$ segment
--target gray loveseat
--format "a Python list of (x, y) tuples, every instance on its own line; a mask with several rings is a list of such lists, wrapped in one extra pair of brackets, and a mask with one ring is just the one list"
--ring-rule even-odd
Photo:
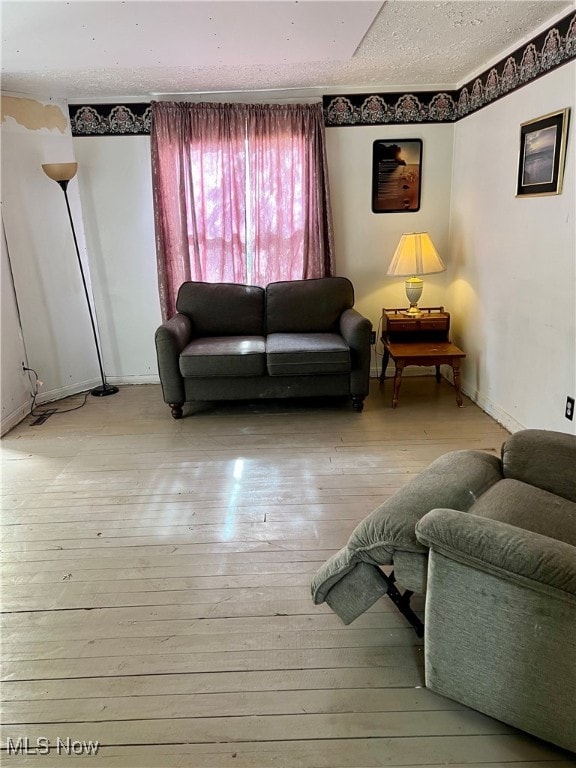
[(177, 313), (157, 330), (155, 338), (159, 372), (164, 400), (169, 405), (174, 418), (181, 418), (186, 402), (310, 396), (351, 396), (354, 410), (361, 412), (369, 386), (370, 346), (371, 323), (354, 309), (354, 290), (349, 280), (341, 276), (306, 280), (275, 282), (265, 287), (218, 283), (186, 282), (180, 288), (177, 300)]
[[(421, 635), (423, 627), (409, 606), (411, 591), (425, 593), (425, 675), (428, 688), (568, 749), (576, 749), (576, 435), (539, 430), (524, 430), (513, 435), (502, 445), (501, 458), (477, 451), (455, 451), (439, 458), (356, 527), (347, 544), (318, 571), (311, 586), (315, 603), (326, 601), (347, 624), (387, 592)], [(396, 588), (393, 575), (383, 573), (380, 566), (393, 566), (397, 581), (408, 589), (403, 594)]]

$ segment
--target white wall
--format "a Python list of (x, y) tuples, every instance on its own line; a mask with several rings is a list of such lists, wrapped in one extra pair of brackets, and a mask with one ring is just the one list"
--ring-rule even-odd
[[(570, 63), (454, 125), (422, 125), (330, 128), (326, 130), (335, 232), (337, 274), (349, 276), (355, 286), (357, 307), (378, 327), (382, 306), (402, 306), (406, 303), (403, 280), (384, 276), (401, 233), (427, 229), (448, 266), (448, 273), (426, 277), (422, 306), (443, 305), (452, 313), (452, 337), (468, 354), (462, 370), (465, 391), (509, 428), (540, 427), (569, 431), (575, 427), (563, 417), (566, 395), (574, 395), (576, 374), (575, 347), (574, 124), (570, 133), (563, 195), (523, 200), (514, 198), (520, 123), (564, 106), (574, 106), (575, 64)], [(40, 171), (40, 163), (78, 159), (80, 172), (68, 189), (83, 252), (85, 229), (106, 373), (112, 383), (158, 381), (153, 339), (160, 317), (157, 284), (148, 137), (97, 137), (71, 139), (70, 134), (45, 127), (27, 128), (10, 120), (3, 122), (3, 212), (29, 362), (45, 383), (45, 396), (57, 396), (98, 383), (91, 332), (61, 190)], [(419, 213), (374, 214), (371, 210), (372, 143), (375, 139), (423, 139), (422, 199)]]
[[(55, 399), (92, 386), (100, 381), (87, 308), (63, 192), (58, 185), (43, 174), (42, 163), (74, 161), (74, 156), (66, 103), (9, 98), (3, 98), (2, 147), (2, 213), (29, 366), (37, 371), (43, 384), (38, 401)], [(73, 179), (67, 189), (81, 251), (85, 249), (77, 179)], [(13, 371), (6, 371), (2, 368), (2, 382), (9, 381)]]
[(58, 185), (43, 174), (41, 163), (79, 161), (78, 175), (68, 185), (68, 194), (88, 285), (93, 290), (104, 370), (110, 383), (134, 383), (158, 380), (154, 344), (154, 330), (161, 322), (157, 288), (148, 137), (72, 139), (66, 103), (4, 97), (2, 131), (2, 215), (20, 311), (21, 332), (6, 250), (2, 248), (2, 430), (3, 434), (28, 413), (31, 400), (31, 384), (20, 368), (23, 360), (36, 371), (43, 384), (38, 397), (40, 403), (90, 388), (100, 382), (95, 346), (63, 194)]
[[(371, 319), (375, 329), (379, 326), (382, 307), (407, 306), (403, 278), (386, 278), (386, 271), (403, 232), (428, 231), (440, 254), (448, 263), (449, 225), (454, 125), (440, 125), (421, 125), (326, 128), (327, 148), (334, 224), (337, 274), (348, 277), (354, 283), (357, 309)], [(372, 147), (375, 140), (410, 139), (419, 138), (423, 140), (421, 205), (419, 212), (371, 213)], [(421, 306), (445, 305), (446, 273), (425, 277)]]
[(22, 363), (26, 361), (26, 355), (21, 331), (8, 254), (3, 226), (0, 236), (1, 266), (0, 284), (1, 290), (1, 368), (2, 372), (1, 383), (1, 433), (3, 434), (13, 427), (29, 412), (31, 404), (31, 392), (27, 374), (22, 369)]
[[(428, 231), (442, 258), (449, 263), (449, 225), (454, 125), (450, 124), (422, 125), (326, 128), (328, 162), (334, 225), (337, 274), (348, 277), (355, 287), (355, 308), (371, 320), (378, 339), (383, 308), (404, 307), (408, 306), (404, 285), (405, 278), (386, 278), (386, 272), (402, 234), (406, 232)], [(373, 213), (371, 208), (372, 158), (373, 141), (382, 139), (389, 140), (422, 138), (421, 201), (418, 212)], [(420, 306), (446, 306), (446, 273), (426, 276)], [(378, 355), (372, 355), (372, 376), (378, 375), (381, 367), (381, 345), (378, 341)], [(431, 373), (429, 368), (409, 367), (405, 375), (421, 375)], [(392, 374), (394, 365), (391, 361), (388, 372)]]
[[(523, 427), (575, 432), (576, 424), (564, 418), (566, 395), (576, 396), (576, 275), (574, 118), (576, 63), (567, 64), (456, 124), (451, 227), (450, 283), (447, 302), (455, 317), (454, 340), (468, 353), (463, 370), (463, 389), (487, 411), (512, 430)], [(557, 197), (515, 198), (520, 124), (566, 106), (572, 109), (563, 193)]]
[(141, 383), (159, 381), (153, 334), (161, 322), (157, 278), (150, 164), (150, 137), (113, 137), (87, 137), (74, 139), (74, 148), (79, 167), (80, 193), (100, 331), (106, 362), (106, 376), (111, 383)]
[[(349, 277), (354, 283), (358, 310), (369, 316), (377, 329), (383, 306), (404, 306), (406, 302), (403, 279), (386, 278), (385, 273), (401, 234), (406, 231), (429, 230), (442, 255), (447, 256), (448, 245), (453, 125), (433, 125), (362, 128), (332, 128), (327, 130), (328, 157), (335, 231), (337, 274)], [(161, 321), (157, 283), (150, 162), (149, 137), (112, 137), (74, 138), (74, 151), (80, 168), (79, 179), (85, 229), (103, 348), (106, 352), (108, 379), (113, 383), (158, 381), (153, 332)], [(382, 138), (423, 138), (422, 194), (420, 211), (415, 213), (372, 214), (371, 206), (372, 142)], [(422, 305), (445, 304), (446, 275), (440, 274), (426, 279)]]

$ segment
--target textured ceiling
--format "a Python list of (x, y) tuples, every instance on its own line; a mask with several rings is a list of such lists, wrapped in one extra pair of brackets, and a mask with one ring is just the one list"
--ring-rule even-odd
[(438, 2), (434, 0), (388, 0), (384, 3), (365, 0), (292, 0), (228, 1), (164, 0), (52, 1), (8, 0), (2, 3), (2, 91), (28, 95), (95, 101), (197, 93), (293, 89), (305, 93), (406, 88), (454, 88), (560, 14), (576, 7), (568, 0), (515, 0)]

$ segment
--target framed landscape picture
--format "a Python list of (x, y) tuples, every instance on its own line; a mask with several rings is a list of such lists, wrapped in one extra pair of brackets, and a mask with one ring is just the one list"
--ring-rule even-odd
[(529, 196), (556, 195), (561, 193), (564, 168), (569, 115), (569, 109), (564, 109), (521, 124), (517, 190), (517, 196)]
[(421, 193), (422, 139), (402, 139), (400, 140), (378, 140), (373, 143), (372, 174), (372, 212), (377, 213), (404, 212), (414, 212), (419, 210)]

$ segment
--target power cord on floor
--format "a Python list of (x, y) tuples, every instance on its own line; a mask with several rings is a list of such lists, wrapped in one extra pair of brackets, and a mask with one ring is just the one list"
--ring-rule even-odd
[(36, 410), (36, 401), (38, 394), (38, 385), (41, 384), (37, 372), (29, 367), (23, 366), (23, 370), (33, 374), (35, 378), (33, 386), (33, 396), (30, 415), (35, 417), (45, 415), (65, 414), (82, 408), (86, 403), (89, 393), (88, 391), (84, 393), (84, 400), (80, 405), (65, 409), (52, 408), (44, 410)]
[(381, 364), (379, 364), (379, 358), (383, 358), (383, 352), (378, 352), (378, 344), (381, 339), (382, 333), (382, 317), (380, 317), (378, 324), (374, 346), (374, 353), (376, 369), (376, 375), (372, 378), (379, 379), (380, 375)]

